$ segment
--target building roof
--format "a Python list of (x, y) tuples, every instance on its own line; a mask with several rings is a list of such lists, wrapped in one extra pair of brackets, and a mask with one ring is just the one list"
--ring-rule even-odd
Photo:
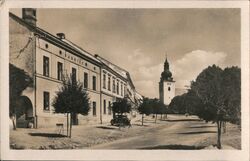
[(127, 77), (126, 73), (129, 73), (127, 71), (118, 66), (114, 64), (102, 57), (98, 55), (95, 55), (95, 57), (103, 63), (109, 68), (116, 72), (121, 76), (127, 79)]
[(129, 72), (122, 68), (99, 56), (100, 55), (95, 55), (95, 56), (83, 49), (69, 40), (65, 39), (60, 39), (59, 37), (55, 36), (48, 32), (36, 26), (34, 26), (28, 23), (21, 18), (10, 12), (9, 11), (9, 16), (16, 21), (26, 27), (33, 32), (40, 38), (45, 40), (59, 47), (64, 49), (69, 52), (73, 54), (89, 61), (99, 66), (104, 65), (116, 73), (123, 78), (126, 79), (132, 88), (135, 89), (135, 87), (130, 76)]
[(67, 39), (63, 39), (61, 40), (67, 43), (73, 47), (77, 50), (81, 52), (83, 54), (100, 63), (102, 61), (99, 60), (93, 55), (89, 53), (85, 50), (80, 47), (69, 40)]
[(10, 12), (9, 15), (12, 18), (21, 24), (26, 27), (30, 30), (35, 33), (35, 35), (42, 39), (43, 39), (73, 54), (89, 61), (92, 63), (100, 66), (101, 64), (101, 62), (93, 56), (93, 55), (86, 51), (81, 48), (70, 41), (65, 39), (61, 39), (40, 28), (36, 26), (34, 26), (28, 23), (22, 19)]
[(114, 64), (102, 57), (98, 55), (95, 55), (96, 59), (97, 58), (105, 65), (110, 69), (114, 71), (127, 80), (128, 80), (128, 82), (133, 89), (135, 89), (135, 87), (133, 83), (130, 75), (129, 72), (122, 68)]

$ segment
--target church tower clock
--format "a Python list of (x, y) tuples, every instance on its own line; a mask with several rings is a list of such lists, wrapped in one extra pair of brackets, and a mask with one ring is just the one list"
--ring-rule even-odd
[(173, 79), (172, 74), (169, 69), (169, 64), (167, 58), (167, 56), (164, 65), (164, 70), (161, 74), (161, 76), (159, 84), (159, 93), (160, 101), (166, 105), (169, 105), (171, 101), (175, 96), (175, 81)]

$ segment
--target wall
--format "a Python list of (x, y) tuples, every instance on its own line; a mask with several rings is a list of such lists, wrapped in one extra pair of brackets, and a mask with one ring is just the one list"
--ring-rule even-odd
[[(99, 67), (72, 54), (65, 51), (54, 45), (49, 43), (42, 39), (37, 38), (36, 59), (36, 68), (37, 72), (36, 77), (37, 95), (36, 93), (37, 106), (36, 104), (37, 109), (38, 121), (39, 127), (48, 126), (55, 126), (56, 123), (60, 123), (66, 122), (66, 115), (62, 114), (53, 114), (53, 108), (51, 105), (56, 93), (62, 85), (62, 81), (57, 80), (57, 62), (63, 63), (63, 70), (65, 75), (70, 75), (72, 71), (72, 67), (76, 68), (77, 72), (76, 77), (77, 80), (83, 83), (84, 79), (83, 73), (86, 72), (88, 73), (88, 88), (86, 89), (89, 95), (90, 99), (91, 108), (89, 112), (88, 116), (78, 115), (78, 124), (95, 123), (100, 122), (100, 67)], [(50, 93), (50, 111), (43, 111), (43, 92), (46, 91)], [(43, 76), (43, 56), (49, 57), (49, 77)], [(93, 101), (97, 102), (96, 103), (96, 116), (93, 116), (93, 111), (92, 109)], [(93, 76), (96, 76), (96, 90), (93, 90), (92, 79)], [(49, 46), (46, 48), (46, 44)]]
[[(115, 75), (110, 71), (107, 69), (102, 69), (101, 72), (101, 90), (106, 93), (115, 97), (119, 98), (123, 98), (124, 96), (124, 91), (125, 93), (124, 87), (126, 87), (126, 82), (122, 80), (122, 79)], [(104, 73), (106, 76), (106, 87), (105, 89), (103, 84), (105, 82), (103, 81)], [(110, 86), (110, 90), (108, 90), (108, 79), (110, 76), (110, 82), (111, 82)], [(113, 79), (115, 82), (115, 92), (113, 92)], [(119, 95), (117, 92), (117, 82), (119, 82)], [(121, 91), (121, 82), (123, 85), (122, 94)]]
[(34, 72), (34, 62), (33, 64), (35, 49), (35, 37), (31, 31), (26, 27), (18, 22), (14, 20), (10, 17), (9, 22), (9, 35), (10, 33), (9, 42), (10, 40), (9, 46), (10, 58), (9, 56), (10, 63), (21, 69), (22, 69), (26, 72), (32, 77)]
[[(103, 69), (105, 68), (101, 69), (101, 92), (102, 90), (101, 98), (101, 104), (102, 122), (105, 123), (109, 123), (113, 117), (112, 112), (110, 113), (112, 114), (108, 114), (109, 100), (111, 104), (116, 101), (117, 98), (124, 98), (125, 94), (125, 92), (126, 82), (124, 81), (120, 78), (114, 74), (113, 73), (113, 72), (108, 69)], [(104, 99), (106, 102), (106, 114), (104, 114)], [(108, 79), (110, 76), (110, 91), (108, 88)], [(113, 80), (115, 80), (115, 92), (113, 92)], [(119, 82), (119, 93), (117, 93), (117, 82)], [(104, 73), (106, 76), (106, 82), (103, 81)], [(123, 84), (122, 88), (121, 90), (121, 83)], [(104, 88), (104, 84), (105, 82), (105, 86)], [(122, 93), (121, 92), (122, 89)]]
[[(24, 70), (33, 80), (34, 78), (34, 65), (35, 45), (35, 37), (31, 31), (26, 27), (15, 20), (11, 17), (9, 19), (9, 62), (18, 68)], [(33, 86), (26, 88), (22, 93), (23, 96), (27, 96), (30, 101), (31, 101), (33, 110), (34, 111), (34, 86)], [(34, 112), (33, 112), (29, 114), (34, 116)], [(17, 123), (22, 120), (21, 118), (21, 120), (17, 120)]]
[[(102, 97), (101, 95), (102, 101), (102, 119), (103, 123), (109, 123), (113, 117), (113, 113), (111, 107), (113, 102), (115, 102), (116, 98), (106, 94), (102, 93)], [(104, 114), (104, 99), (106, 102), (106, 114)], [(111, 111), (110, 115), (109, 113), (109, 109), (108, 111), (109, 105), (109, 101), (111, 105), (110, 107)]]
[[(171, 101), (175, 96), (175, 82), (172, 82), (164, 81), (164, 86), (163, 84), (164, 88), (164, 104), (169, 105)], [(168, 90), (170, 87), (170, 91)]]

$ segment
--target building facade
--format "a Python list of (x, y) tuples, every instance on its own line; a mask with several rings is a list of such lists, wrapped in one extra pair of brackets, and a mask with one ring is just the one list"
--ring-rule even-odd
[(96, 58), (102, 62), (101, 77), (101, 92), (100, 96), (101, 98), (101, 103), (102, 121), (106, 122), (111, 120), (109, 119), (111, 119), (113, 115), (111, 108), (112, 103), (116, 101), (117, 99), (121, 99), (125, 97), (126, 93), (127, 84), (127, 80), (124, 76), (124, 71), (119, 70), (119, 67), (118, 67), (112, 63), (96, 54), (95, 56)]
[(171, 101), (175, 96), (175, 81), (173, 79), (172, 74), (169, 69), (169, 64), (167, 58), (166, 59), (164, 63), (164, 70), (161, 74), (161, 76), (159, 84), (159, 95), (160, 101), (166, 105), (169, 105)]
[[(59, 33), (55, 36), (44, 30), (36, 26), (36, 9), (29, 9), (23, 9), (23, 14), (21, 18), (11, 13), (9, 21), (10, 25), (10, 64), (26, 72), (33, 79), (33, 85), (24, 90), (22, 94), (24, 101), (20, 101), (19, 107), (25, 109), (22, 117), (17, 118), (17, 126), (24, 127), (32, 120), (35, 127), (42, 127), (55, 126), (56, 123), (61, 123), (66, 124), (66, 114), (55, 114), (53, 106), (51, 105), (56, 94), (62, 85), (63, 76), (70, 76), (74, 79), (82, 83), (90, 98), (90, 103), (91, 107), (88, 116), (77, 115), (73, 116), (73, 124), (100, 123), (109, 122), (112, 117), (111, 104), (119, 98), (123, 98), (127, 95), (128, 82), (131, 81), (124, 77), (128, 72), (113, 69), (106, 62), (104, 58), (92, 55), (69, 40), (67, 40), (65, 34)], [(134, 87), (134, 92), (136, 92)]]

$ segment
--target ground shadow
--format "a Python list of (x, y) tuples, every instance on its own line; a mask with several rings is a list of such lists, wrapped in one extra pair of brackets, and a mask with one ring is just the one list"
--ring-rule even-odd
[(132, 126), (139, 126), (148, 127), (149, 125), (144, 124), (143, 126), (141, 123), (139, 124), (134, 123), (136, 124), (132, 124)]
[(144, 147), (139, 149), (143, 149), (149, 150), (158, 149), (164, 149), (179, 150), (198, 150), (203, 149), (206, 147), (204, 146), (197, 146), (185, 145), (181, 145), (171, 144), (169, 145), (162, 145), (150, 147)]
[(29, 133), (29, 135), (34, 136), (46, 137), (50, 137), (53, 138), (57, 137), (61, 138), (59, 137), (68, 137), (66, 136), (61, 134), (51, 133)]
[(172, 122), (176, 122), (189, 121), (203, 121), (199, 119), (174, 119), (176, 120), (172, 119), (174, 120), (163, 120), (161, 121)]
[(188, 128), (206, 128), (217, 127), (215, 126), (211, 126), (208, 125), (204, 126), (192, 126)]
[(107, 129), (118, 129), (116, 127), (112, 127), (102, 126), (96, 126), (96, 128)]
[(179, 134), (188, 134), (186, 135), (193, 134), (198, 134), (211, 133), (216, 133), (216, 131), (197, 131), (195, 132), (190, 132), (178, 133)]

